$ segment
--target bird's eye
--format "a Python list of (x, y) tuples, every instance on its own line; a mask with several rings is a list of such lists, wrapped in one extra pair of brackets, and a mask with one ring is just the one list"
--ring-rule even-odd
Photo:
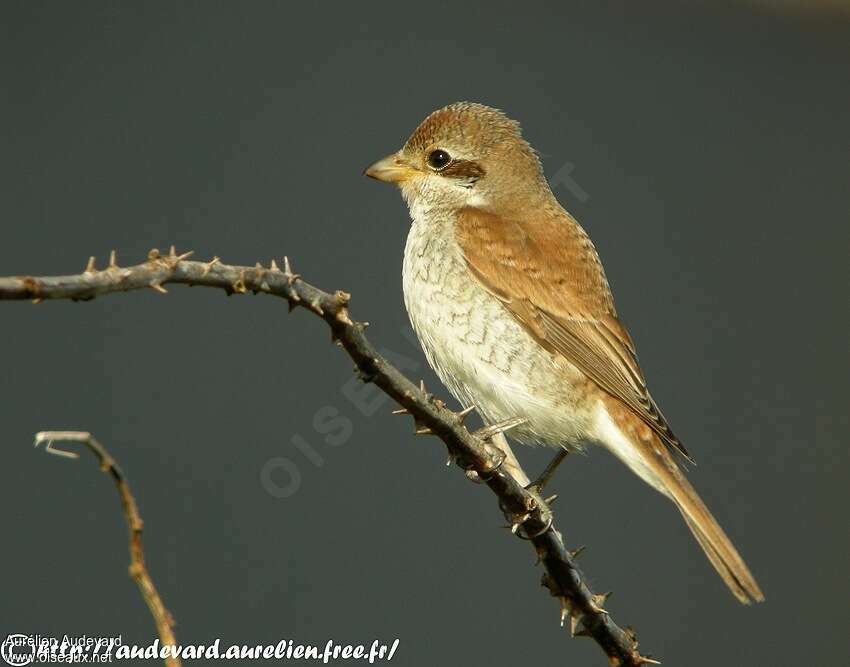
[(427, 160), (428, 165), (433, 169), (437, 171), (441, 170), (447, 166), (452, 160), (451, 156), (445, 151), (437, 148), (428, 155)]

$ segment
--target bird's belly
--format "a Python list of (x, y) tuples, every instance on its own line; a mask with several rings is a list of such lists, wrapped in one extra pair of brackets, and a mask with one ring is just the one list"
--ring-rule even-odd
[(583, 396), (586, 380), (578, 370), (555, 359), (518, 324), (498, 300), (483, 289), (470, 275), (452, 238), (421, 234), (414, 223), (406, 248), (403, 273), (405, 302), (412, 324), (430, 364), (454, 396), (465, 406), (474, 405), (486, 422), (493, 423), (515, 417), (525, 418), (528, 422), (510, 432), (512, 436), (524, 442), (578, 447), (589, 431), (592, 418), (591, 410)]

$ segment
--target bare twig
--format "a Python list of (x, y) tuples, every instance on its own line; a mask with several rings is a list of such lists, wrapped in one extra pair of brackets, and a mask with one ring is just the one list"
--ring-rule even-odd
[(228, 293), (262, 292), (288, 299), (290, 309), (301, 306), (324, 320), (331, 330), (332, 339), (340, 344), (354, 361), (363, 382), (373, 382), (414, 417), (416, 432), (436, 435), (446, 444), (451, 459), (466, 471), (474, 471), (499, 498), (500, 506), (511, 520), (513, 532), (532, 543), (545, 570), (542, 582), (561, 603), (561, 623), (568, 619), (573, 636), (591, 636), (606, 653), (611, 664), (634, 666), (656, 662), (639, 653), (634, 633), (617, 625), (602, 607), (608, 595), (593, 595), (556, 527), (550, 509), (533, 489), (526, 489), (502, 469), (503, 456), (488, 440), (496, 431), (470, 433), (463, 425), (462, 414), (454, 413), (420, 387), (415, 385), (378, 353), (365, 335), (366, 323), (351, 320), (348, 309), (350, 295), (344, 292), (327, 293), (302, 280), (291, 268), (288, 259), (284, 258), (284, 271), (274, 261), (268, 269), (258, 264), (253, 267), (225, 265), (217, 257), (209, 262), (187, 261), (190, 253), (178, 254), (173, 247), (167, 256), (153, 249), (144, 263), (125, 268), (116, 267), (115, 262), (105, 270), (97, 271), (90, 261), (85, 273), (69, 276), (0, 278), (0, 300), (32, 300), (37, 303), (47, 299), (89, 300), (104, 294), (147, 288), (165, 293), (164, 284), (174, 283), (222, 288)]
[[(175, 646), (176, 640), (173, 631), (174, 619), (165, 607), (157, 590), (146, 568), (142, 540), (143, 522), (136, 503), (122, 470), (106, 449), (89, 432), (61, 431), (48, 431), (35, 434), (35, 446), (45, 442), (47, 452), (68, 458), (79, 458), (77, 452), (56, 448), (54, 443), (58, 441), (75, 442), (84, 444), (98, 460), (102, 472), (109, 473), (113, 479), (120, 498), (129, 532), (129, 546), (130, 560), (129, 573), (135, 582), (154, 619), (161, 644)], [(178, 657), (171, 655), (164, 660), (166, 667), (181, 667), (181, 662)]]

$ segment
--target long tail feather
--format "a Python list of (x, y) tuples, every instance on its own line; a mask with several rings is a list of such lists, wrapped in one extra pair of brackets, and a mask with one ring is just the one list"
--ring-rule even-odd
[(764, 596), (754, 577), (730, 540), (686, 478), (670, 458), (664, 457), (667, 475), (661, 475), (667, 492), (682, 514), (687, 524), (708, 558), (736, 598), (744, 604), (764, 601)]
[(619, 458), (634, 472), (651, 486), (671, 499), (681, 512), (688, 526), (710, 561), (736, 598), (744, 604), (763, 601), (764, 595), (747, 566), (729, 539), (677, 465), (671, 453), (658, 437), (642, 424), (638, 423), (616, 403), (600, 411), (598, 419), (596, 439)]

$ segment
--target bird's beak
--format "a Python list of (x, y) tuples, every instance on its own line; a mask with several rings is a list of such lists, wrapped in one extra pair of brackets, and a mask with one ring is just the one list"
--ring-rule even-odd
[(364, 172), (365, 175), (380, 181), (395, 183), (400, 183), (407, 180), (416, 173), (415, 169), (399, 152), (390, 155), (376, 162), (367, 168)]

